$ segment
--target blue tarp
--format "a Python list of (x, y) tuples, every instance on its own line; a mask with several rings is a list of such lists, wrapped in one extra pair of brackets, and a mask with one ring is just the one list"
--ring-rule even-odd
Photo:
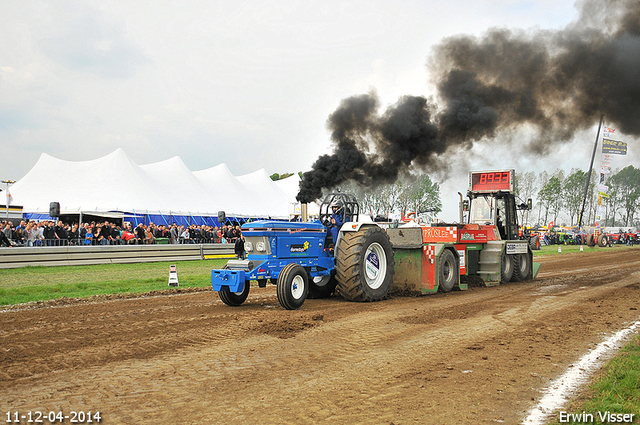
[[(186, 227), (193, 224), (198, 225), (221, 226), (217, 216), (183, 215), (168, 215), (145, 213), (126, 213), (125, 211), (123, 221), (132, 223), (134, 228), (140, 223), (147, 225), (151, 222), (157, 225), (163, 224), (169, 226), (175, 222), (178, 226), (183, 225)], [(226, 224), (232, 223), (241, 225), (245, 223), (262, 219), (269, 219), (269, 217), (255, 217), (233, 216), (227, 216)], [(23, 218), (29, 220), (40, 221), (47, 220), (56, 221), (59, 219), (49, 216), (48, 214), (24, 213)], [(85, 215), (91, 215), (100, 216), (99, 212), (94, 213), (86, 212)], [(104, 220), (111, 220), (108, 217)], [(116, 210), (112, 213), (118, 213)], [(75, 216), (79, 213), (73, 213)]]

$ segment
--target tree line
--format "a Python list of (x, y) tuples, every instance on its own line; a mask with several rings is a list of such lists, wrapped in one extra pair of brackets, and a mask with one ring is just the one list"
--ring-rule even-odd
[[(530, 225), (545, 225), (552, 221), (557, 225), (578, 226), (580, 212), (582, 208), (588, 172), (574, 167), (568, 174), (561, 170), (557, 170), (551, 174), (545, 171), (539, 173), (531, 172), (516, 174), (516, 195), (522, 199), (532, 198), (534, 202), (534, 210), (521, 212), (521, 222)], [(587, 192), (582, 225), (592, 225), (596, 222), (599, 197), (602, 204), (600, 220), (597, 221), (600, 226), (617, 226), (632, 227), (640, 225), (640, 218), (636, 214), (640, 208), (640, 170), (631, 165), (605, 176), (605, 183), (609, 188), (608, 195), (602, 196), (599, 189), (600, 175), (593, 170)]]
[[(582, 208), (588, 172), (577, 168), (572, 168), (568, 174), (559, 169), (552, 173), (545, 171), (538, 173), (534, 172), (516, 173), (515, 194), (522, 203), (531, 197), (533, 201), (533, 209), (528, 211), (520, 211), (519, 223), (531, 226), (546, 225), (553, 221), (554, 225), (577, 226)], [(362, 212), (375, 216), (386, 216), (388, 212), (397, 211), (404, 215), (414, 212), (421, 216), (427, 222), (435, 217), (442, 209), (439, 184), (425, 174), (417, 176), (402, 177), (394, 183), (372, 189), (350, 182), (336, 189), (354, 194), (359, 201)], [(594, 169), (591, 176), (585, 203), (582, 225), (593, 225), (596, 221), (599, 197), (602, 204), (599, 226), (640, 227), (640, 217), (637, 213), (640, 209), (640, 169), (630, 165), (620, 170), (616, 170), (605, 176), (605, 183), (609, 188), (607, 196), (602, 196), (599, 191), (600, 175)], [(273, 180), (289, 177), (293, 173), (277, 174), (271, 176)]]

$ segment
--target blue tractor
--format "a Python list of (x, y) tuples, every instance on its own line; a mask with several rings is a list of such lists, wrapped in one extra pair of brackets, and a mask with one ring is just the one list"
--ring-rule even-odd
[(342, 193), (333, 193), (326, 196), (320, 207), (319, 220), (307, 222), (291, 222), (264, 220), (246, 223), (241, 227), (245, 240), (245, 249), (248, 255), (247, 260), (230, 260), (222, 270), (212, 270), (212, 286), (224, 303), (230, 306), (239, 306), (247, 299), (250, 288), (250, 281), (257, 281), (259, 288), (275, 283), (278, 301), (283, 308), (290, 310), (299, 309), (307, 298), (328, 298), (335, 292), (347, 300), (364, 302), (381, 300), (386, 297), (393, 279), (394, 259), (391, 243), (384, 229), (372, 222), (360, 221), (359, 206), (354, 196)]

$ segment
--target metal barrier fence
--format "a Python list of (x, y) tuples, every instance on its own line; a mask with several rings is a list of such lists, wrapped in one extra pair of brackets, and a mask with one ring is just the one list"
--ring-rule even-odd
[[(119, 239), (115, 240), (104, 240), (104, 243), (100, 243), (97, 239), (86, 239), (76, 238), (74, 239), (39, 239), (35, 241), (24, 241), (14, 240), (12, 241), (18, 245), (15, 246), (23, 247), (32, 246), (36, 247), (57, 246), (91, 246), (114, 245), (138, 245), (161, 244), (170, 244), (170, 240), (167, 238), (154, 238), (153, 242), (142, 241), (136, 238), (127, 241)], [(180, 237), (178, 243), (179, 244), (211, 244), (222, 243), (217, 239), (206, 239), (202, 238), (192, 239), (187, 239)]]
[(157, 244), (151, 245), (58, 246), (0, 248), (0, 269), (15, 268), (30, 266), (58, 266), (104, 264), (119, 263), (137, 263), (148, 262), (196, 260), (220, 258), (235, 258), (233, 244), (199, 244), (167, 245)]

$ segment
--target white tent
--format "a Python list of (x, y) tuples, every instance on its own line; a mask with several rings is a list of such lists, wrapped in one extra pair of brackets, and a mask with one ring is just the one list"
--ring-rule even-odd
[(237, 177), (238, 181), (251, 192), (253, 200), (259, 205), (270, 205), (275, 204), (284, 206), (288, 204), (288, 213), (293, 213), (295, 198), (287, 197), (273, 181), (263, 168), (252, 173), (240, 176)]
[(110, 154), (94, 160), (73, 162), (58, 159), (43, 153), (33, 168), (11, 188), (15, 204), (23, 205), (25, 213), (48, 214), (50, 202), (59, 201), (62, 213), (121, 212), (128, 213), (217, 217), (218, 211), (223, 210), (231, 216), (289, 218), (296, 198), (291, 188), (300, 181), (290, 182), (287, 194), (280, 189), (284, 182), (274, 183), (268, 176), (266, 171), (262, 169), (237, 179), (223, 163), (205, 170), (191, 172), (178, 156), (163, 161), (139, 166), (120, 148)]

